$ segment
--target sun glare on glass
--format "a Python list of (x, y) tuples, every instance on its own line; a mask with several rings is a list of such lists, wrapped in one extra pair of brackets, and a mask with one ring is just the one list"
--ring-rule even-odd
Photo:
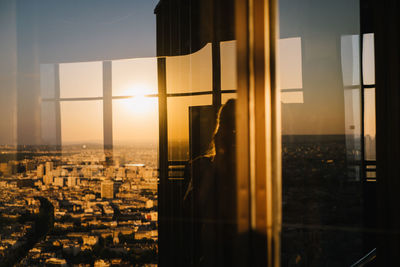
[(151, 95), (153, 91), (149, 86), (143, 85), (137, 85), (133, 86), (125, 91), (125, 96), (131, 97), (123, 101), (125, 109), (129, 112), (133, 114), (140, 115), (145, 115), (150, 113), (156, 111), (157, 107), (157, 97)]

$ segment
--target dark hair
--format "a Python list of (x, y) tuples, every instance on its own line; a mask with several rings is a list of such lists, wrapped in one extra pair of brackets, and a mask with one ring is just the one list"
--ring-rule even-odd
[(217, 134), (221, 133), (222, 130), (225, 135), (229, 130), (230, 130), (234, 132), (235, 130), (235, 118), (234, 114), (235, 108), (235, 99), (229, 99), (219, 110), (217, 115), (216, 124), (213, 134), (211, 142), (209, 148), (206, 152), (202, 157), (208, 157), (212, 159), (212, 161), (215, 157), (217, 152), (216, 149), (216, 142), (215, 142)]

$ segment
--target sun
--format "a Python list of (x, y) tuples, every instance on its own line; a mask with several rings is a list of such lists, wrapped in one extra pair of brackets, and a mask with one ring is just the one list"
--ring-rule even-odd
[(130, 97), (123, 100), (123, 104), (125, 109), (130, 113), (136, 115), (146, 115), (151, 113), (155, 111), (158, 107), (158, 101), (157, 97), (153, 96), (148, 96), (153, 93), (153, 90), (144, 85), (136, 85), (126, 90), (124, 95)]

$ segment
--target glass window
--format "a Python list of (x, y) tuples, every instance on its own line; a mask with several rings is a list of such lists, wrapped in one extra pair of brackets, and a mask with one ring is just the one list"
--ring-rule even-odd
[(359, 35), (342, 35), (341, 38), (341, 59), (343, 82), (344, 86), (355, 86), (360, 85), (360, 48)]
[(278, 44), (278, 60), (277, 64), (279, 69), (278, 74), (278, 83), (280, 87), (281, 91), (281, 100), (283, 104), (297, 103), (299, 104), (304, 103), (304, 97), (302, 89), (303, 88), (302, 73), (302, 55), (301, 38), (297, 37), (292, 38), (287, 38), (279, 39)]
[(40, 67), (40, 79), (41, 97), (45, 99), (51, 98), (55, 98), (56, 96), (56, 82), (55, 78), (56, 72), (55, 65), (53, 64), (41, 64)]
[(60, 64), (60, 97), (63, 98), (94, 97), (99, 97), (103, 95), (102, 90), (102, 62), (80, 62), (78, 63), (66, 63)]
[(364, 84), (371, 85), (375, 84), (375, 63), (374, 42), (374, 35), (373, 33), (363, 34), (363, 76)]
[(279, 74), (279, 82), (281, 89), (298, 89), (303, 87), (302, 66), (302, 54), (301, 37), (294, 37), (292, 38), (287, 38), (279, 39), (278, 44), (278, 48), (279, 54), (278, 58)]
[(186, 160), (186, 161), (190, 159), (189, 152), (189, 131), (190, 127), (189, 120), (190, 122), (191, 111), (190, 107), (201, 106), (208, 106), (212, 104), (212, 95), (201, 95), (203, 96), (179, 97), (172, 97), (168, 98), (167, 107), (168, 105), (168, 123), (169, 159), (179, 161)]
[[(282, 186), (283, 190), (282, 203), (282, 237), (281, 266), (351, 266), (369, 252), (376, 246), (366, 229), (370, 222), (363, 216), (370, 211), (365, 201), (370, 196), (364, 187), (363, 129), (371, 128), (374, 110), (369, 108), (372, 100), (370, 93), (364, 90), (361, 81), (361, 60), (363, 61), (364, 83), (370, 83), (374, 65), (371, 59), (371, 36), (364, 37), (362, 56), (360, 59), (360, 35), (362, 34), (360, 24), (360, 1), (314, 2), (310, 3), (279, 0), (279, 30), (278, 79), (281, 91), (282, 109)], [(361, 109), (367, 105), (369, 109)]]
[(166, 71), (167, 93), (201, 92), (204, 91), (212, 91), (212, 48), (211, 44), (208, 44), (200, 50), (192, 54), (179, 56), (167, 57), (166, 62)]
[(120, 146), (132, 145), (149, 144), (153, 146), (158, 143), (158, 102), (156, 97), (140, 97), (133, 97), (135, 98), (113, 100), (113, 142), (117, 151)]
[(21, 1), (7, 0), (0, 3), (0, 32), (3, 41), (0, 50), (0, 110), (5, 114), (0, 123), (0, 266), (38, 266), (53, 265), (68, 266), (78, 265), (111, 266), (156, 265), (158, 260), (158, 186), (159, 182), (158, 161), (158, 71), (156, 18), (154, 11), (160, 1), (118, 1), (90, 0), (83, 2)]
[(233, 90), (237, 89), (237, 67), (236, 50), (237, 46), (236, 45), (236, 41), (226, 41), (220, 43), (220, 47), (221, 53), (220, 51), (221, 63), (221, 90)]
[(281, 94), (281, 100), (283, 104), (292, 104), (297, 103), (299, 104), (304, 103), (303, 92), (301, 91), (282, 91)]
[[(79, 144), (83, 145), (92, 143), (101, 144), (103, 139), (103, 107), (101, 101), (81, 101), (77, 102), (70, 101), (61, 103), (61, 129), (62, 143), (64, 146), (70, 144)], [(82, 113), (83, 109), (85, 111), (84, 116)]]
[(59, 103), (51, 101), (47, 102), (43, 102), (41, 108), (41, 141), (43, 144), (50, 145), (57, 145), (58, 142), (57, 137), (57, 116), (60, 114), (57, 114), (56, 109), (57, 109), (56, 105), (59, 105)]
[(364, 131), (365, 153), (365, 160), (376, 160), (376, 127), (375, 104), (375, 88), (367, 88), (364, 92)]
[(157, 94), (158, 90), (157, 77), (157, 58), (137, 58), (139, 59), (118, 60), (112, 62), (112, 91), (113, 96), (129, 96), (138, 95)]
[(235, 93), (225, 93), (224, 95), (224, 92), (221, 96), (221, 100), (222, 104), (225, 104), (228, 100), (233, 99), (237, 99), (237, 94)]

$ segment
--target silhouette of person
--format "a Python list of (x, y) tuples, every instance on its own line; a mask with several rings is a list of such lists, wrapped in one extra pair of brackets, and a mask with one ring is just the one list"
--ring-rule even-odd
[(218, 113), (216, 125), (210, 147), (207, 153), (192, 160), (190, 167), (190, 181), (184, 197), (184, 204), (186, 216), (191, 222), (186, 230), (188, 241), (192, 243), (190, 247), (193, 250), (186, 253), (190, 258), (190, 265), (199, 266), (232, 266), (233, 241), (235, 232), (236, 204), (236, 149), (235, 145), (236, 141), (235, 120), (235, 100), (231, 99), (226, 104), (221, 107)]

